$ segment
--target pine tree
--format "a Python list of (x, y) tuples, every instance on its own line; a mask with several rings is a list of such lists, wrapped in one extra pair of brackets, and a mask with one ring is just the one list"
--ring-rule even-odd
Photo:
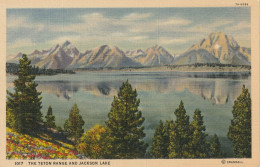
[(69, 119), (66, 120), (64, 126), (64, 130), (66, 134), (68, 137), (72, 137), (74, 140), (74, 144), (77, 144), (80, 138), (83, 134), (84, 132), (83, 125), (85, 124), (84, 120), (83, 120), (81, 115), (79, 114), (79, 110), (76, 104), (75, 103), (71, 110), (69, 115)]
[(193, 120), (193, 121), (191, 124), (192, 138), (190, 143), (191, 147), (191, 151), (190, 156), (193, 158), (204, 158), (208, 157), (208, 145), (206, 141), (207, 134), (205, 132), (206, 129), (204, 125), (203, 124), (203, 116), (201, 115), (201, 111), (198, 109), (196, 109), (194, 113)]
[(63, 134), (67, 137), (73, 137), (72, 127), (70, 122), (69, 119), (67, 119), (64, 124), (63, 129)]
[(45, 124), (47, 128), (56, 128), (55, 121), (55, 116), (53, 115), (52, 108), (50, 105), (47, 112), (47, 115), (45, 117), (46, 121)]
[(155, 131), (154, 136), (152, 140), (152, 145), (151, 152), (154, 158), (168, 158), (169, 137), (170, 131), (170, 121), (166, 121), (164, 125), (162, 121), (161, 120)]
[(41, 105), (41, 101), (42, 97), (40, 97), (41, 93), (36, 90), (37, 85), (34, 80), (36, 75), (32, 75), (31, 71), (32, 67), (31, 68), (30, 62), (24, 53), (19, 61), (19, 65), (18, 78), (14, 82), (14, 93), (7, 91), (8, 96), (7, 97), (7, 125), (17, 132), (26, 133), (38, 132), (42, 123), (42, 114), (40, 110), (42, 106)]
[(176, 115), (176, 119), (174, 123), (171, 126), (170, 140), (169, 149), (169, 158), (189, 158), (191, 157), (190, 153), (191, 151), (190, 147), (191, 135), (190, 127), (189, 116), (186, 115), (186, 111), (184, 107), (183, 103), (181, 100), (179, 107), (175, 110), (174, 114)]
[(133, 90), (132, 87), (127, 80), (120, 88), (118, 95), (114, 97), (112, 104), (111, 110), (108, 115), (108, 120), (106, 123), (112, 148), (110, 158), (139, 158), (144, 157), (146, 151), (147, 145), (141, 139), (145, 137), (145, 133), (143, 132), (144, 128), (142, 125), (145, 119), (142, 116), (142, 112), (138, 108), (141, 99), (137, 99), (137, 94), (136, 90)]
[(213, 158), (222, 158), (223, 156), (223, 154), (221, 150), (221, 144), (220, 144), (218, 136), (215, 134), (214, 135), (211, 139), (210, 144), (210, 150), (209, 148), (210, 152), (210, 157)]
[(229, 128), (228, 137), (232, 142), (233, 143), (234, 151), (234, 157), (245, 158), (245, 157), (250, 158), (251, 156), (251, 99), (250, 94), (248, 89), (243, 85), (242, 92), (239, 97), (235, 100), (232, 113), (233, 115), (233, 119), (231, 120), (231, 124)]
[[(152, 139), (152, 153), (153, 157), (158, 158), (165, 158), (165, 152), (167, 157), (167, 152), (163, 149), (165, 149), (164, 135), (163, 128), (164, 128), (163, 123), (161, 120), (160, 122), (156, 129), (155, 130), (154, 137)], [(166, 149), (167, 151), (167, 146)]]

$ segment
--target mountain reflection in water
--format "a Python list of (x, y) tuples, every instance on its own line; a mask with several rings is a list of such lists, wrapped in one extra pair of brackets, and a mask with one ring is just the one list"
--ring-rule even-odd
[[(38, 84), (37, 90), (42, 92), (43, 101), (42, 106), (43, 115), (45, 115), (50, 104), (56, 117), (56, 125), (63, 126), (65, 120), (68, 118), (70, 109), (74, 103), (77, 103), (85, 123), (84, 128), (86, 130), (92, 127), (96, 124), (103, 124), (107, 119), (107, 115), (110, 110), (113, 98), (117, 93), (122, 83), (128, 79), (134, 89), (136, 89), (141, 102), (139, 107), (145, 118), (144, 126), (146, 135), (145, 139), (147, 142), (151, 141), (154, 131), (160, 120), (166, 120), (175, 119), (174, 114), (174, 110), (178, 107), (180, 100), (183, 100), (187, 113), (190, 117), (191, 122), (195, 108), (199, 108), (202, 111), (207, 133), (212, 134), (217, 134), (225, 137), (232, 118), (232, 107), (234, 100), (240, 95), (243, 84), (251, 91), (251, 77), (226, 78), (207, 78), (191, 77), (179, 75), (175, 75), (175, 73), (163, 72), (78, 72), (70, 76), (69, 74), (52, 76), (37, 76), (36, 81)], [(13, 91), (13, 81), (17, 76), (7, 76), (7, 86), (9, 90)]]
[[(189, 91), (192, 94), (201, 96), (203, 99), (211, 101), (211, 103), (216, 104), (224, 104), (229, 101), (233, 102), (237, 98), (241, 91), (242, 85), (245, 84), (250, 90), (250, 84), (244, 80), (215, 79), (195, 78), (156, 78), (153, 80), (131, 81), (132, 86), (139, 91), (152, 91), (163, 94), (167, 94), (169, 92), (181, 92), (185, 90)], [(122, 83), (118, 81), (100, 81), (94, 82), (92, 81), (88, 82), (66, 81), (38, 81), (38, 90), (43, 92), (55, 94), (57, 96), (69, 100), (76, 92), (81, 91), (88, 92), (94, 95), (99, 96), (115, 96), (120, 87)]]

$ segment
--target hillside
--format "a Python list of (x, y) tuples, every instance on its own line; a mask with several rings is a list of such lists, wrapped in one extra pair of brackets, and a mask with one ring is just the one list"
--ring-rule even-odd
[(21, 134), (17, 133), (8, 128), (7, 127), (6, 140), (6, 158), (9, 159), (63, 159), (75, 159), (83, 157), (74, 150), (74, 146), (69, 143), (65, 142), (62, 141), (57, 138), (54, 138), (50, 135), (46, 133), (41, 135), (37, 137), (29, 136), (31, 135)]

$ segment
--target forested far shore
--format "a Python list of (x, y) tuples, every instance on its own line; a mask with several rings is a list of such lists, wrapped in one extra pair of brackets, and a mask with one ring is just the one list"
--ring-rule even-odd
[[(202, 73), (215, 72), (220, 72), (215, 77), (229, 76), (232, 75), (236, 76), (240, 75), (247, 76), (251, 74), (251, 66), (249, 65), (234, 65), (230, 64), (208, 63), (194, 63), (196, 64), (176, 65), (151, 66), (129, 67), (92, 67), (86, 68), (64, 69), (52, 69), (40, 68), (36, 66), (32, 66), (32, 73), (36, 75), (46, 75), (67, 74), (74, 74), (76, 70), (77, 71), (118, 71), (149, 72), (164, 71), (185, 72), (189, 73), (194, 72), (202, 74)], [(19, 65), (15, 63), (6, 63), (6, 73), (12, 74), (16, 75), (18, 71)]]
[[(35, 75), (49, 75), (66, 74), (74, 74), (76, 73), (72, 70), (66, 69), (51, 69), (41, 68), (34, 66), (33, 66), (31, 70), (31, 73)], [(19, 64), (13, 63), (6, 63), (6, 73), (16, 75), (18, 74), (19, 66)]]
[(79, 71), (112, 71), (110, 70), (119, 71), (167, 71), (171, 71), (190, 72), (250, 72), (251, 70), (251, 66), (249, 65), (235, 65), (229, 64), (211, 63), (197, 63), (193, 64), (175, 65), (150, 66), (128, 67), (102, 67), (76, 68), (72, 70)]

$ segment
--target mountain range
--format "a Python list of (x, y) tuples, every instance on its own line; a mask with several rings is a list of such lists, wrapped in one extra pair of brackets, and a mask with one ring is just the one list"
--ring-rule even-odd
[[(208, 37), (193, 45), (186, 51), (178, 56), (172, 55), (165, 49), (161, 46), (155, 45), (145, 50), (139, 49), (131, 51), (124, 51), (115, 46), (103, 45), (93, 49), (88, 50), (82, 53), (73, 45), (68, 40), (61, 45), (58, 44), (50, 49), (40, 51), (36, 50), (27, 55), (32, 64), (41, 68), (54, 69), (61, 69), (68, 68), (72, 69), (79, 68), (89, 68), (112, 67), (133, 67), (170, 65), (174, 64), (179, 65), (199, 63), (215, 63), (241, 65), (250, 65), (251, 57), (251, 48), (240, 47), (236, 41), (232, 37), (220, 32), (213, 32)], [(12, 63), (18, 63), (23, 53), (19, 53), (16, 55), (9, 55), (7, 58), (7, 62)]]

